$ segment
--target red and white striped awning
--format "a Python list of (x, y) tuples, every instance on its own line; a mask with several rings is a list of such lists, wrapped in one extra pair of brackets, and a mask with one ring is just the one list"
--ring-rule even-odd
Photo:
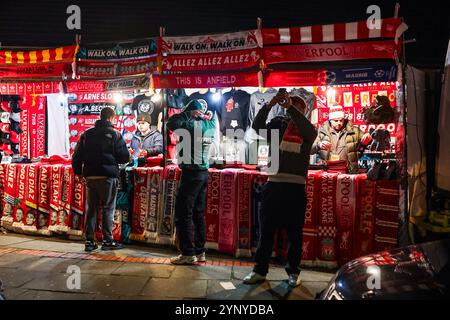
[(262, 29), (263, 41), (264, 46), (268, 45), (291, 44), (311, 43), (332, 42), (336, 42), (382, 38), (396, 38), (400, 36), (402, 32), (396, 33), (402, 23), (401, 18), (389, 18), (387, 19), (381, 19), (381, 28), (377, 29), (369, 29), (366, 20), (354, 22), (323, 25), (319, 25), (300, 27), (278, 28), (266, 28)]

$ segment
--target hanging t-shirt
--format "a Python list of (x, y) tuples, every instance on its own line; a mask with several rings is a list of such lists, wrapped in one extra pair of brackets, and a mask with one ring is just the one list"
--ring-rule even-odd
[[(250, 102), (248, 118), (248, 129), (246, 133), (246, 141), (250, 142), (253, 140), (257, 139), (257, 135), (255, 131), (251, 127), (254, 120), (256, 116), (261, 109), (265, 104), (270, 102), (272, 98), (279, 92), (271, 87), (264, 92), (257, 91), (252, 94), (250, 98)], [(277, 104), (276, 103), (271, 109), (268, 116), (266, 123), (270, 122), (271, 120), (277, 116), (282, 116), (286, 115), (286, 109)]]
[(184, 89), (167, 89), (167, 105), (168, 107), (177, 108), (182, 108), (186, 105), (189, 100), (189, 98), (186, 93)]
[(303, 88), (295, 88), (291, 90), (290, 94), (299, 96), (304, 99), (304, 100), (306, 104), (305, 116), (309, 119), (310, 119), (312, 111), (314, 107), (315, 101), (315, 95), (311, 92), (310, 92)]
[(158, 126), (158, 120), (162, 111), (162, 107), (160, 102), (156, 103), (155, 104), (152, 100), (151, 102), (151, 96), (147, 96), (144, 94), (136, 96), (133, 100), (132, 107), (133, 110), (136, 110), (138, 115), (145, 112), (146, 113), (150, 114), (152, 123), (150, 124), (153, 126)]
[[(257, 91), (252, 94), (250, 98), (249, 116), (248, 117), (250, 127), (253, 121), (257, 114), (260, 110), (265, 104), (270, 102), (272, 98), (279, 92), (275, 89), (271, 88), (263, 92)], [(284, 116), (286, 113), (285, 109), (277, 104), (272, 107), (266, 122), (270, 122), (274, 117), (279, 116)]]
[(223, 95), (223, 104), (221, 108), (221, 113), (222, 115), (220, 124), (221, 132), (225, 135), (227, 129), (232, 129), (236, 130), (239, 129), (246, 130), (248, 123), (248, 119), (250, 98), (250, 94), (242, 90), (232, 90)]
[(47, 149), (47, 153), (49, 156), (54, 155), (60, 155), (69, 154), (69, 123), (67, 109), (67, 100), (61, 101), (60, 94), (48, 94), (47, 97), (47, 128), (48, 136), (51, 137), (51, 143), (49, 143)]
[(208, 110), (209, 110), (216, 113), (220, 121), (222, 115), (221, 114), (221, 107), (223, 103), (223, 99), (222, 97), (218, 98), (214, 98), (214, 93), (208, 90), (207, 92), (203, 94), (199, 92), (195, 92), (189, 96), (189, 101), (196, 99), (202, 99), (206, 101), (208, 105)]

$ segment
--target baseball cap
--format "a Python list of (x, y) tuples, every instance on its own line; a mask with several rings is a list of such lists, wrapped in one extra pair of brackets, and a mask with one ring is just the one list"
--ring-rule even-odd
[(10, 137), (10, 141), (13, 143), (19, 143), (19, 134), (13, 131), (10, 131), (9, 133)]
[(1, 123), (0, 121), (0, 131), (3, 132), (7, 133), (10, 132), (10, 124), (6, 123)]
[(21, 118), (20, 117), (20, 113), (16, 113), (14, 112), (10, 114), (10, 119), (17, 122), (20, 122)]
[(0, 121), (3, 123), (10, 123), (10, 113), (8, 112), (1, 112), (0, 115)]

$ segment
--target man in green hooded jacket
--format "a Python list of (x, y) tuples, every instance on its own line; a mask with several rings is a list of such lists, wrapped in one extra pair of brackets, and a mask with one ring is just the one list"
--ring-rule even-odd
[[(175, 132), (180, 139), (177, 146), (178, 152), (178, 164), (182, 171), (181, 179), (175, 207), (175, 222), (179, 247), (181, 254), (171, 259), (172, 264), (193, 264), (206, 261), (205, 252), (206, 230), (204, 213), (206, 205), (206, 195), (208, 180), (209, 156), (209, 149), (214, 138), (215, 120), (212, 114), (208, 109), (207, 102), (201, 98), (188, 103), (180, 114), (173, 115), (167, 122), (167, 128)], [(192, 234), (192, 223), (194, 227), (194, 244)]]

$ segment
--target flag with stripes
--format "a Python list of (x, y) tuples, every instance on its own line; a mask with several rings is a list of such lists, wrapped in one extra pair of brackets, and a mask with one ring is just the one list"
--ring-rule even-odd
[(400, 18), (390, 18), (386, 19), (380, 19), (380, 28), (373, 29), (369, 29), (366, 20), (354, 22), (323, 25), (306, 26), (302, 27), (276, 28), (268, 28), (262, 29), (263, 42), (264, 46), (270, 45), (289, 44), (315, 43), (332, 42), (338, 42), (356, 40), (362, 40), (382, 38), (393, 39), (398, 38), (404, 29), (404, 25)]
[(77, 48), (76, 45), (62, 47), (42, 50), (26, 51), (0, 51), (0, 77), (5, 78), (19, 78), (38, 77), (61, 76), (63, 72), (66, 74), (71, 74), (71, 64), (74, 60)]

